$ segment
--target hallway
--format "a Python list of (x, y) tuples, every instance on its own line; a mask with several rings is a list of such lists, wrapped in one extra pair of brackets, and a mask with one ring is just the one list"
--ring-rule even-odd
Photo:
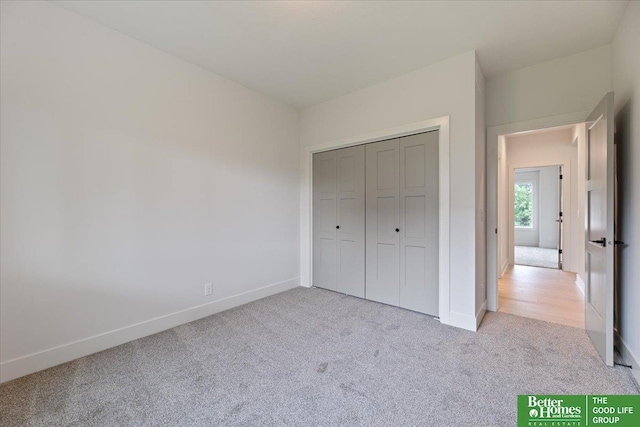
[(575, 283), (576, 274), (559, 270), (516, 265), (508, 269), (502, 278), (498, 280), (499, 306), (499, 311), (520, 316), (551, 322), (584, 329), (584, 295)]

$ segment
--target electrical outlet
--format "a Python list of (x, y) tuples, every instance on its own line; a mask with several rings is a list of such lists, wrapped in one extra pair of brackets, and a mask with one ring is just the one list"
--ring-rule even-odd
[(209, 296), (212, 295), (212, 289), (213, 291), (212, 283), (206, 283), (204, 286), (204, 294), (205, 296)]

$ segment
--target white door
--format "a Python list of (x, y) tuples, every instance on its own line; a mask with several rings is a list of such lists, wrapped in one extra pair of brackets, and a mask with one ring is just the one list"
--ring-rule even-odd
[(336, 151), (313, 154), (313, 285), (330, 290), (336, 290), (336, 251), (337, 231), (336, 186), (337, 182)]
[(400, 241), (399, 214), (399, 139), (384, 141), (366, 145), (366, 299), (399, 306), (399, 245)]
[(365, 296), (365, 195), (365, 146), (357, 146), (336, 151), (337, 185), (337, 244), (336, 287), (337, 291), (362, 298)]
[(433, 315), (438, 317), (439, 261), (439, 192), (438, 131), (399, 138), (400, 180), (400, 216), (399, 220), (400, 236), (400, 307)]
[(615, 219), (614, 214), (615, 201), (614, 197), (615, 157), (614, 147), (613, 92), (606, 95), (587, 119), (586, 199), (585, 223), (586, 241), (585, 247), (586, 265), (585, 312), (586, 330), (595, 347), (607, 365), (613, 366), (613, 336), (614, 254), (615, 237), (614, 232)]

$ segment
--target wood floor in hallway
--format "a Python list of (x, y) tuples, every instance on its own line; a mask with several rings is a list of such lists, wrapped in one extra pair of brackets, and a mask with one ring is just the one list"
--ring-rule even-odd
[(557, 323), (584, 329), (584, 295), (575, 283), (576, 274), (560, 270), (516, 265), (508, 269), (499, 281), (499, 311), (520, 316)]

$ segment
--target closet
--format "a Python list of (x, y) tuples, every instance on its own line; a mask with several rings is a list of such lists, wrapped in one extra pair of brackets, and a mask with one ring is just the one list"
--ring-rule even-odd
[(439, 211), (438, 132), (434, 131), (353, 147), (313, 154), (313, 285), (320, 287), (371, 300), (437, 316), (438, 312)]

